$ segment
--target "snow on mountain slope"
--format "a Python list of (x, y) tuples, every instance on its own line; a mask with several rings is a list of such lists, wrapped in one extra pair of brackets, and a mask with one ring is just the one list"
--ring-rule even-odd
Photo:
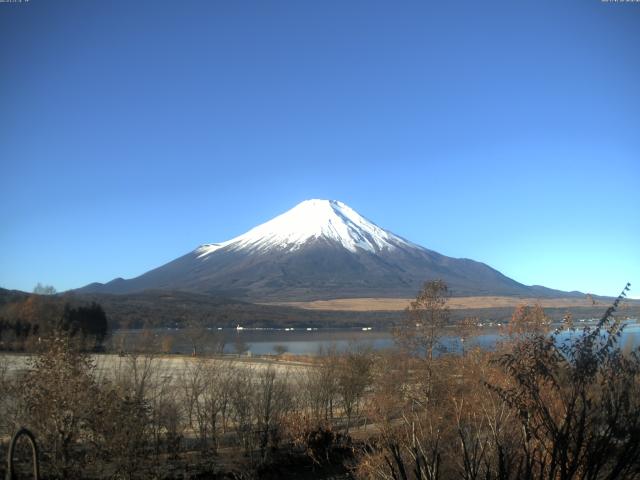
[(290, 210), (226, 242), (203, 245), (176, 259), (131, 279), (116, 279), (105, 284), (91, 284), (78, 291), (119, 294), (155, 290), (186, 291), (259, 301), (285, 301), (372, 297), (413, 297), (427, 279), (443, 279), (457, 296), (475, 295), (562, 296), (567, 293), (523, 285), (482, 263), (467, 259), (451, 258), (412, 243), (377, 226), (341, 202), (315, 199), (302, 202)]
[(196, 250), (198, 257), (202, 258), (220, 249), (225, 248), (230, 251), (247, 250), (260, 252), (272, 249), (291, 251), (298, 250), (310, 240), (322, 238), (337, 242), (352, 253), (360, 249), (373, 253), (385, 250), (393, 250), (399, 247), (421, 248), (379, 227), (342, 202), (331, 200), (312, 199), (301, 202), (293, 208), (269, 221), (250, 230), (244, 234), (222, 243), (203, 245)]

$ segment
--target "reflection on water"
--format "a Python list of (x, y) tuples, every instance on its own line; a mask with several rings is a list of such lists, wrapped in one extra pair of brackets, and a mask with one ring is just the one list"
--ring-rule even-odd
[[(275, 354), (280, 347), (289, 353), (311, 355), (317, 354), (320, 350), (334, 348), (341, 351), (356, 347), (369, 347), (376, 350), (388, 349), (394, 347), (393, 334), (388, 330), (341, 329), (319, 329), (309, 330), (303, 329), (287, 330), (213, 329), (203, 330), (196, 335), (197, 350), (202, 353), (214, 353), (223, 339), (225, 353), (234, 353), (247, 348), (252, 355)], [(182, 330), (168, 329), (156, 329), (146, 333), (139, 330), (119, 330), (113, 333), (112, 349), (131, 348), (142, 340), (142, 336), (151, 337), (156, 345), (164, 344), (164, 350), (174, 353), (189, 354), (193, 351), (194, 336)], [(467, 340), (465, 348), (472, 348), (478, 346), (485, 349), (492, 349), (502, 338), (500, 330), (496, 328), (483, 328), (476, 337)], [(633, 320), (628, 322), (620, 340), (620, 346), (640, 347), (640, 325)], [(445, 331), (440, 340), (444, 351), (460, 352), (462, 347), (459, 337), (452, 331)], [(561, 341), (578, 332), (562, 332), (559, 337)]]

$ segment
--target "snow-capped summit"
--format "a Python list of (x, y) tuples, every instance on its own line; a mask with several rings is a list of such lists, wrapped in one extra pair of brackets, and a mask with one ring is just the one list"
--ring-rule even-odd
[(309, 241), (321, 239), (337, 242), (352, 253), (360, 249), (374, 253), (385, 249), (392, 250), (401, 246), (417, 247), (396, 235), (381, 228), (363, 217), (347, 205), (339, 201), (333, 200), (311, 199), (300, 203), (288, 211), (226, 242), (204, 245), (196, 250), (199, 257), (204, 257), (222, 248), (232, 251), (239, 250), (263, 251), (273, 249), (294, 251), (300, 249)]

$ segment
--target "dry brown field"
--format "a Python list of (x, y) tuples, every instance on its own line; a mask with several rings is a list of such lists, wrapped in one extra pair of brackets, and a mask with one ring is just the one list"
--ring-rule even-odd
[[(447, 305), (452, 309), (496, 308), (505, 307), (514, 307), (525, 304), (531, 305), (539, 304), (544, 308), (560, 308), (579, 307), (608, 306), (610, 302), (596, 299), (594, 304), (590, 298), (525, 298), (494, 296), (476, 296), (472, 297), (451, 297)], [(413, 299), (406, 298), (350, 298), (344, 299), (290, 302), (274, 302), (267, 305), (279, 305), (296, 307), (311, 310), (356, 311), (400, 311), (405, 309)]]

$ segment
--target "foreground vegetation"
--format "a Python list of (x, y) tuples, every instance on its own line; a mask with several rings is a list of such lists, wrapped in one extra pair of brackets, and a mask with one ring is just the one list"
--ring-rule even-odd
[[(480, 479), (597, 479), (640, 478), (640, 357), (637, 350), (624, 349), (617, 343), (624, 325), (614, 315), (626, 292), (605, 312), (597, 326), (563, 340), (560, 332), (549, 332), (549, 319), (539, 306), (517, 307), (501, 344), (494, 352), (471, 350), (455, 356), (440, 352), (440, 330), (449, 318), (446, 284), (430, 281), (416, 299), (395, 331), (398, 349), (378, 353), (356, 348), (348, 352), (324, 351), (305, 366), (290, 367), (284, 362), (251, 363), (221, 358), (197, 357), (182, 360), (181, 367), (167, 372), (158, 353), (161, 347), (145, 342), (129, 348), (107, 366), (98, 364), (87, 352), (87, 337), (70, 328), (54, 328), (34, 347), (40, 350), (23, 372), (13, 373), (6, 363), (0, 365), (0, 415), (5, 449), (9, 434), (22, 424), (33, 431), (41, 448), (42, 473), (48, 478), (245, 478)], [(474, 335), (474, 320), (459, 323), (459, 335), (465, 339)], [(26, 450), (18, 450), (17, 457), (26, 461)], [(568, 315), (565, 328), (574, 328)]]

